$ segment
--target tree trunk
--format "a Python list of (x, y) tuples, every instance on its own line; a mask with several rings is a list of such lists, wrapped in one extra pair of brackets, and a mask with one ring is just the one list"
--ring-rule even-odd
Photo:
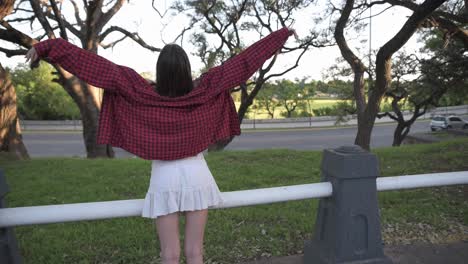
[(369, 151), (372, 131), (382, 97), (386, 91), (391, 80), (391, 56), (403, 46), (414, 33), (429, 14), (430, 14), (446, 0), (427, 0), (418, 7), (395, 36), (379, 49), (376, 62), (376, 82), (375, 86), (369, 93), (367, 105), (365, 103), (365, 99), (363, 91), (363, 81), (362, 77), (365, 70), (365, 67), (362, 62), (351, 50), (347, 44), (344, 34), (344, 30), (354, 6), (355, 0), (347, 0), (344, 7), (341, 12), (341, 15), (337, 22), (334, 35), (342, 55), (352, 68), (355, 75), (354, 82), (354, 95), (356, 99), (358, 114), (358, 132), (354, 143)]
[[(239, 106), (238, 115), (238, 119), (240, 124), (241, 124), (250, 105), (252, 105), (253, 101), (250, 96), (243, 96), (245, 95), (241, 96), (241, 105)], [(224, 150), (224, 149), (233, 139), (233, 137), (230, 138), (225, 140), (219, 141), (214, 144), (210, 146), (209, 145), (208, 151), (219, 151)]]
[[(249, 107), (253, 104), (253, 99), (257, 94), (263, 84), (263, 82), (258, 81), (255, 87), (249, 95), (247, 92), (247, 86), (245, 83), (241, 85), (241, 103), (238, 110), (238, 119), (240, 124), (241, 124)], [(220, 151), (224, 149), (233, 139), (233, 137), (230, 138), (225, 140), (219, 141), (214, 144), (210, 146), (209, 145), (208, 151)]]
[(363, 113), (358, 113), (358, 129), (357, 134), (355, 140), (355, 144), (361, 146), (363, 149), (370, 150), (370, 146), (371, 136), (375, 120), (375, 116), (372, 118), (367, 111)]
[(252, 104), (253, 103), (250, 99), (250, 102), (242, 102), (240, 106), (239, 105), (238, 115), (238, 119), (241, 124), (243, 120), (248, 109)]
[(357, 115), (358, 121), (358, 130), (355, 139), (355, 144), (360, 146), (364, 149), (369, 150), (371, 137), (374, 121), (370, 119), (367, 113), (367, 104), (365, 99), (364, 90), (364, 68), (361, 62), (354, 66), (354, 74), (353, 91), (356, 102)]
[(409, 127), (407, 124), (399, 122), (394, 132), (394, 136), (392, 146), (400, 146), (405, 138), (409, 131)]
[[(92, 158), (105, 157), (112, 158), (115, 156), (111, 145), (107, 145), (97, 144), (97, 138), (99, 119), (100, 106), (94, 104), (90, 101), (91, 97), (88, 97), (85, 107), (80, 107), (83, 129), (83, 137), (86, 149), (87, 154), (87, 158)], [(98, 89), (87, 85), (85, 85), (90, 89)]]
[(374, 122), (367, 114), (368, 110), (366, 101), (364, 85), (364, 73), (366, 68), (361, 59), (355, 55), (348, 45), (344, 35), (344, 30), (354, 6), (355, 0), (347, 0), (335, 27), (334, 36), (341, 53), (343, 57), (351, 67), (354, 73), (353, 92), (356, 102), (358, 118), (358, 131), (355, 140), (355, 144), (360, 146), (365, 149), (370, 150), (370, 139)]
[(1, 20), (6, 16), (10, 14), (12, 12), (15, 0), (1, 0), (2, 4), (0, 6), (0, 20)]
[(79, 108), (81, 116), (83, 128), (83, 137), (87, 154), (87, 158), (99, 158), (97, 157), (113, 158), (114, 154), (111, 145), (103, 145), (97, 144), (97, 138), (100, 109), (102, 100), (103, 90), (92, 86), (80, 80), (73, 75), (69, 73), (59, 66), (55, 66), (59, 74), (59, 78), (58, 82), (62, 84), (62, 85), (72, 98)]
[(20, 159), (28, 159), (29, 157), (27, 150), (22, 140), (21, 131), (17, 114), (17, 101), (16, 92), (7, 72), (5, 70), (0, 63), (0, 152), (5, 152), (12, 155), (14, 157)]

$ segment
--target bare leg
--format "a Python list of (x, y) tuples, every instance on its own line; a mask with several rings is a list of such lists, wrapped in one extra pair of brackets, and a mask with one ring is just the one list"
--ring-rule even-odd
[(162, 260), (162, 264), (179, 264), (180, 254), (179, 228), (179, 213), (174, 213), (156, 218), (156, 225), (157, 231), (159, 238), (160, 243), (161, 251), (160, 255)]
[(184, 251), (186, 258), (188, 264), (203, 264), (203, 249), (204, 231), (207, 220), (208, 215), (208, 211), (206, 208), (205, 210), (191, 211), (186, 211), (185, 237), (184, 246)]

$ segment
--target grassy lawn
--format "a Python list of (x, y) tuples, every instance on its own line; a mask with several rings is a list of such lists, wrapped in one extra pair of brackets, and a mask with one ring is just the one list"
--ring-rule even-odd
[[(65, 158), (50, 159), (35, 159), (27, 161), (0, 161), (0, 166), (4, 169), (12, 191), (7, 198), (10, 207), (143, 198), (148, 184), (150, 172), (150, 162), (138, 159), (92, 160)], [(25, 263), (159, 263), (158, 243), (151, 220), (136, 217), (132, 218), (74, 223), (29, 226), (15, 228)], [(211, 211), (206, 232), (206, 263), (236, 263), (262, 256), (296, 254), (302, 251), (303, 241), (311, 237), (316, 216), (317, 200), (306, 200), (258, 206)], [(468, 239), (468, 199), (466, 186), (458, 186), (379, 193), (384, 241), (388, 244), (410, 243), (415, 241), (440, 243), (464, 239)], [(262, 151), (233, 151), (209, 154), (206, 158), (221, 190), (227, 191), (318, 182), (320, 177), (321, 151), (266, 150)], [(380, 160), (382, 176), (468, 170), (468, 139), (460, 139), (452, 141), (434, 144), (405, 146), (398, 148), (386, 148), (373, 150)]]

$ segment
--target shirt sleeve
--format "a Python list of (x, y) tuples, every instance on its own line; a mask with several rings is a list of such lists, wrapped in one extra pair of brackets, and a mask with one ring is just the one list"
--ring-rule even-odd
[(94, 86), (108, 90), (114, 90), (126, 83), (122, 81), (122, 72), (125, 67), (116, 64), (96, 54), (78, 47), (60, 38), (55, 39), (51, 39), (40, 42), (34, 45), (34, 47), (40, 58), (46, 58), (48, 62), (60, 65), (60, 66), (80, 79)]
[(228, 90), (240, 85), (248, 80), (263, 64), (267, 60), (280, 50), (289, 37), (294, 33), (287, 28), (283, 28), (274, 32), (255, 43), (237, 55), (228, 60), (222, 65), (212, 68), (206, 73), (201, 76), (202, 80), (215, 89)]

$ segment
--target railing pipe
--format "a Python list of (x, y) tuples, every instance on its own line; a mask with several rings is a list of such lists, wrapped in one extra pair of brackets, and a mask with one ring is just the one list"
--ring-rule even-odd
[[(19, 226), (23, 225), (42, 224), (65, 222), (114, 218), (136, 216), (141, 215), (143, 199), (135, 199), (133, 200), (126, 200), (82, 203), (8, 208), (0, 209), (0, 227)], [(224, 204), (212, 208), (227, 208), (263, 204), (305, 199), (329, 197), (332, 193), (332, 186), (328, 181), (318, 183), (268, 188), (228, 192), (222, 192)], [(456, 172), (425, 174), (406, 176), (384, 177), (377, 178), (377, 190), (382, 191), (460, 184), (468, 184), (468, 171)]]
[[(115, 218), (136, 216), (141, 215), (143, 204), (143, 199), (136, 199), (132, 200), (127, 200), (96, 202), (55, 205), (33, 206), (28, 207), (6, 208), (0, 210), (0, 227), (13, 226), (54, 223)], [(238, 191), (228, 192), (223, 192), (222, 197), (225, 203), (212, 208), (227, 208), (271, 203), (305, 199), (326, 197), (331, 196), (332, 192), (331, 184), (327, 182), (318, 183), (268, 188)]]
[(399, 176), (387, 177), (383, 177), (377, 178), (377, 191), (383, 191), (418, 188), (443, 186), (463, 184), (468, 184), (468, 171), (461, 171), (459, 172), (453, 172), (437, 173), (414, 175)]

